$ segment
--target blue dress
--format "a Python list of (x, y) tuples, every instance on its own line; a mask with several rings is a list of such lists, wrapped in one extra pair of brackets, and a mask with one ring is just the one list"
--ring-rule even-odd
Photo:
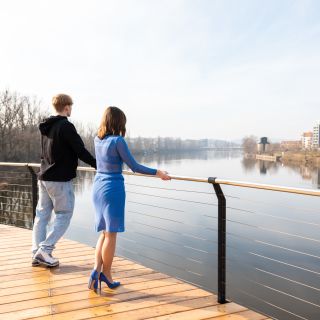
[(123, 162), (127, 164), (130, 169), (135, 172), (152, 175), (156, 174), (157, 170), (138, 164), (131, 154), (126, 142), (122, 136), (109, 135), (102, 139), (95, 137), (94, 141), (97, 164), (97, 172), (95, 176), (93, 187), (93, 200), (95, 208), (95, 228), (97, 232), (104, 230), (108, 232), (124, 232), (125, 195), (124, 180), (122, 173)]

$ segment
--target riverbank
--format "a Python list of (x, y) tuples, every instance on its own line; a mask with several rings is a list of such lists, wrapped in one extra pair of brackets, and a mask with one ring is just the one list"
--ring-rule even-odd
[(277, 155), (271, 155), (261, 154), (257, 154), (256, 157), (257, 160), (272, 161), (276, 161), (280, 160), (281, 156)]
[(298, 152), (296, 151), (294, 152), (292, 151), (282, 152), (281, 160), (284, 164), (291, 163), (301, 164), (308, 165), (315, 167), (320, 167), (320, 152), (314, 151), (302, 151)]
[(285, 164), (290, 164), (303, 165), (307, 166), (320, 168), (320, 151), (287, 151), (285, 152), (278, 152), (271, 154), (244, 154), (244, 158), (249, 159), (268, 161), (274, 162), (279, 161)]

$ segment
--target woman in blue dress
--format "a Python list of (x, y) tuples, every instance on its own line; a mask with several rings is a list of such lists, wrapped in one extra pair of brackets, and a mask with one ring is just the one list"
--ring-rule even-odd
[(101, 289), (101, 282), (105, 282), (109, 288), (115, 288), (121, 284), (112, 280), (111, 268), (115, 251), (117, 232), (124, 232), (125, 195), (124, 180), (122, 173), (122, 167), (124, 162), (134, 172), (156, 176), (164, 180), (170, 180), (167, 172), (147, 167), (137, 163), (131, 154), (129, 149), (124, 139), (126, 131), (126, 117), (122, 110), (116, 107), (108, 107), (104, 112), (97, 136), (94, 141), (97, 164), (97, 172), (94, 180), (93, 189), (93, 200), (95, 208), (95, 228), (97, 232), (102, 231), (96, 244), (95, 257), (95, 263), (94, 268), (90, 276), (88, 288), (93, 289), (97, 289), (99, 284)]

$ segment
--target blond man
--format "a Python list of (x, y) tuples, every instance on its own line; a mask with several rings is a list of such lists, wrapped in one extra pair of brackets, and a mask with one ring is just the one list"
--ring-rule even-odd
[[(71, 116), (73, 102), (71, 96), (64, 94), (59, 94), (53, 97), (52, 102), (55, 111), (55, 115), (51, 116), (40, 123), (39, 128), (41, 135), (41, 162), (40, 171), (38, 175), (39, 198), (36, 210), (36, 215), (33, 230), (33, 238), (32, 249), (33, 253), (32, 264), (34, 266), (41, 264), (51, 267), (57, 266), (60, 262), (51, 255), (56, 244), (66, 231), (70, 223), (71, 218), (73, 214), (75, 197), (72, 183), (72, 179), (76, 177), (76, 171), (79, 158), (96, 169), (96, 159), (87, 151), (81, 138), (78, 134), (74, 126), (67, 118)], [(52, 228), (50, 232), (46, 232), (53, 210), (55, 214)]]

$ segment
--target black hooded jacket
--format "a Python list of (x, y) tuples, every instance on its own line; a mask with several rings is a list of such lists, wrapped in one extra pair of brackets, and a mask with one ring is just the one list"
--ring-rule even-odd
[(38, 175), (39, 180), (52, 181), (68, 181), (76, 177), (76, 171), (79, 159), (95, 168), (96, 168), (96, 159), (87, 151), (81, 138), (78, 134), (73, 124), (68, 121), (66, 117), (57, 115), (59, 116), (51, 116), (39, 124), (39, 129), (41, 133), (41, 162), (40, 171)]

